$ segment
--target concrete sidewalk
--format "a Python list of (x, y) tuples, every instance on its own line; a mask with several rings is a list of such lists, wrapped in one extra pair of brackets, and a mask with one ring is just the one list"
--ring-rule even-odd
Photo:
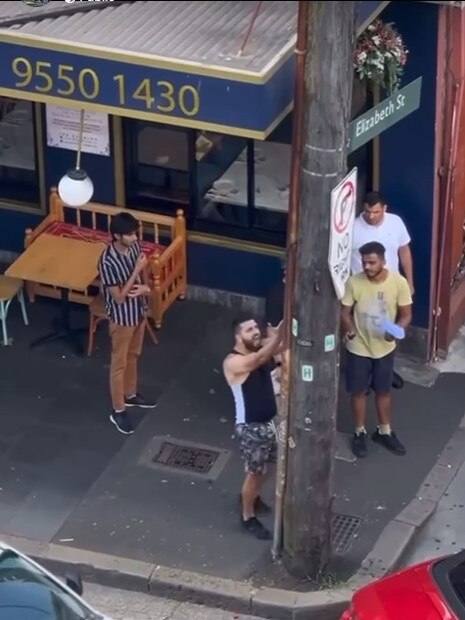
[[(47, 330), (50, 318), (58, 310), (55, 303), (39, 302), (30, 308), (31, 326), (26, 330), (15, 312), (11, 314), (10, 329), (15, 338), (14, 346), (0, 349), (3, 426), (0, 460), (0, 533), (69, 548), (69, 557), (87, 552), (97, 553), (233, 581), (255, 587), (275, 587), (302, 593), (315, 589), (315, 584), (291, 580), (281, 567), (271, 561), (269, 544), (251, 538), (240, 529), (238, 495), (243, 475), (233, 433), (233, 408), (230, 394), (221, 373), (221, 361), (233, 342), (230, 331), (231, 311), (191, 302), (177, 303), (169, 312), (155, 348), (148, 339), (141, 364), (141, 392), (158, 400), (157, 409), (135, 414), (137, 433), (127, 438), (117, 433), (108, 420), (108, 340), (104, 326), (97, 337), (97, 350), (93, 359), (73, 357), (62, 342), (29, 351), (28, 342)], [(394, 427), (409, 451), (406, 457), (398, 458), (371, 444), (369, 458), (359, 462), (336, 460), (336, 513), (350, 518), (355, 530), (345, 538), (346, 548), (334, 557), (332, 569), (335, 583), (342, 583), (356, 572), (385, 529), (415, 495), (463, 417), (463, 375), (443, 374), (430, 389), (408, 383), (403, 390), (394, 393), (395, 409)], [(163, 442), (188, 443), (201, 450), (207, 448), (217, 452), (216, 466), (206, 475), (178, 470), (150, 462)], [(346, 394), (341, 390), (338, 430), (349, 440), (352, 427)], [(72, 316), (78, 322), (87, 323), (87, 311), (79, 307)], [(374, 408), (370, 409), (370, 431), (375, 428)], [(273, 487), (268, 489), (268, 500), (273, 503)]]
[[(465, 550), (465, 463), (459, 470), (442, 497), (434, 514), (428, 521), (412, 542), (411, 549), (403, 561), (403, 565), (407, 566), (435, 558), (459, 552)], [(465, 429), (462, 437), (465, 441)], [(465, 452), (465, 443), (463, 448)]]

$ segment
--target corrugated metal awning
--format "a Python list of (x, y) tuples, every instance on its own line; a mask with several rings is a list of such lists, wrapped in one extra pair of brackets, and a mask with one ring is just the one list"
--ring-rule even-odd
[(255, 9), (257, 2), (215, 0), (198, 2), (186, 1), (153, 1), (85, 3), (63, 3), (58, 10), (56, 1), (39, 8), (22, 5), (20, 12), (16, 2), (0, 1), (0, 32), (14, 34), (29, 39), (43, 40), (45, 45), (50, 41), (67, 45), (86, 46), (90, 49), (130, 53), (219, 69), (233, 74), (243, 72), (260, 76), (284, 54), (292, 53), (295, 40), (297, 21), (297, 2), (268, 1), (263, 3), (244, 54), (238, 57), (239, 50)]
[[(296, 35), (298, 2), (269, 1), (260, 3), (245, 1), (138, 1), (132, 2), (55, 2), (36, 7), (5, 1), (0, 2), (0, 54), (3, 69), (0, 73), (0, 94), (42, 102), (103, 111), (107, 113), (261, 139), (265, 138), (292, 108), (295, 70), (294, 50)], [(240, 51), (258, 3), (260, 10), (244, 51)]]
[[(39, 7), (3, 0), (0, 4), (0, 94), (35, 101), (103, 111), (107, 113), (261, 139), (266, 138), (293, 107), (295, 68), (294, 50), (296, 38), (298, 2), (273, 0), (260, 3), (260, 11), (243, 54), (238, 53), (259, 2), (210, 0), (198, 1), (156, 1), (49, 2)], [(359, 2), (358, 28), (362, 30), (389, 2)]]

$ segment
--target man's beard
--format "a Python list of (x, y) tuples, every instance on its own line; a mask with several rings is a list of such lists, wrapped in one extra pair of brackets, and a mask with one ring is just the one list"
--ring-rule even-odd
[(244, 345), (246, 349), (250, 352), (255, 352), (259, 350), (261, 348), (262, 344), (260, 340), (256, 341), (244, 341)]

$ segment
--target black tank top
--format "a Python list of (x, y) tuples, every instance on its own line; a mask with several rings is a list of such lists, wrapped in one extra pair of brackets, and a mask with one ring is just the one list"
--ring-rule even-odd
[[(274, 365), (270, 362), (252, 371), (242, 385), (231, 385), (236, 407), (236, 424), (241, 424), (266, 423), (272, 420), (277, 414), (277, 408), (271, 374)], [(232, 354), (239, 355), (243, 355), (233, 349)]]

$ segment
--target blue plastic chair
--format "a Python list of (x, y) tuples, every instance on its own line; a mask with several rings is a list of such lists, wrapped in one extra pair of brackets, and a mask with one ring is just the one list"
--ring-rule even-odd
[(16, 296), (20, 304), (25, 325), (29, 325), (23, 289), (23, 280), (3, 275), (0, 275), (0, 321), (2, 325), (3, 342), (4, 346), (10, 345), (7, 326), (7, 318), (10, 305)]

